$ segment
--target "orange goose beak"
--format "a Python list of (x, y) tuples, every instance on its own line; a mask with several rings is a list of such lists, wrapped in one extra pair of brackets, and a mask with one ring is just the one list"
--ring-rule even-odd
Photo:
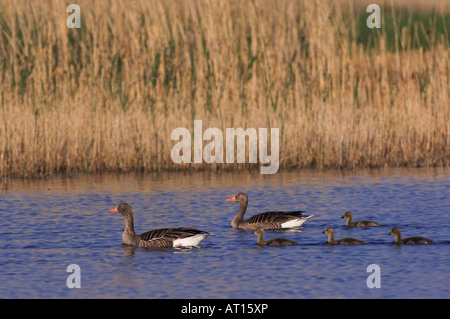
[(118, 209), (117, 211), (118, 205), (117, 207), (110, 209), (109, 212), (116, 213), (118, 213)]
[(228, 202), (235, 201), (236, 201), (235, 195), (231, 197), (225, 200)]

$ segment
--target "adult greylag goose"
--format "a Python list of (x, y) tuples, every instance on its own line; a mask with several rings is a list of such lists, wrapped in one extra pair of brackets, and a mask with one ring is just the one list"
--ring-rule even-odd
[(401, 234), (401, 232), (399, 228), (395, 227), (387, 234), (395, 237), (395, 244), (399, 245), (406, 244), (430, 244), (434, 243), (434, 241), (430, 239), (424, 237), (420, 237), (416, 236), (417, 237), (411, 237), (402, 239)]
[(131, 206), (127, 203), (121, 203), (116, 207), (109, 210), (109, 212), (122, 214), (125, 219), (125, 230), (122, 236), (122, 240), (124, 244), (137, 246), (141, 248), (157, 248), (180, 247), (189, 247), (196, 246), (203, 240), (210, 235), (210, 233), (189, 227), (169, 228), (160, 229), (148, 231), (138, 235), (134, 229), (134, 225), (133, 212)]
[(347, 220), (346, 225), (348, 227), (368, 227), (381, 226), (380, 224), (370, 221), (357, 221), (353, 222), (352, 220), (353, 216), (352, 212), (348, 211), (342, 216), (340, 217), (343, 219), (345, 218)]
[(353, 238), (346, 238), (334, 240), (334, 229), (330, 227), (329, 227), (322, 231), (322, 233), (327, 235), (328, 237), (328, 243), (332, 245), (354, 245), (367, 244), (364, 241)]
[(240, 206), (237, 214), (233, 219), (231, 224), (232, 228), (255, 230), (259, 228), (267, 230), (286, 229), (299, 227), (310, 218), (314, 215), (303, 215), (304, 211), (290, 211), (286, 212), (282, 211), (276, 211), (261, 213), (244, 220), (243, 217), (246, 211), (248, 204), (248, 196), (244, 193), (238, 193), (225, 201), (232, 201), (239, 202)]
[(266, 246), (277, 247), (288, 246), (297, 245), (298, 243), (294, 241), (288, 239), (282, 238), (273, 238), (266, 241), (264, 238), (264, 234), (265, 232), (263, 228), (259, 228), (254, 231), (254, 234), (258, 237), (257, 241), (257, 245), (260, 246)]

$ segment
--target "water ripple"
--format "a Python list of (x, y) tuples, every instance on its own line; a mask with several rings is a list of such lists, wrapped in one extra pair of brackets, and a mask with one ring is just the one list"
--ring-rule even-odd
[[(156, 175), (86, 176), (26, 182), (14, 181), (8, 189), (0, 194), (0, 236), (1, 298), (403, 298), (449, 298), (450, 230), (450, 177), (445, 171), (394, 171), (345, 175), (333, 173), (283, 172), (267, 177), (252, 173), (186, 174), (177, 173)], [(247, 191), (250, 200), (246, 216), (269, 210), (303, 210), (316, 216), (307, 222), (300, 232), (266, 232), (266, 238), (283, 237), (300, 242), (298, 246), (278, 248), (256, 246), (256, 236), (250, 232), (231, 229), (230, 223), (238, 208), (237, 204), (224, 201), (238, 191)], [(123, 200), (133, 205), (137, 232), (168, 226), (191, 226), (214, 233), (197, 248), (186, 250), (171, 249), (159, 250), (131, 249), (122, 245), (123, 217), (107, 212)], [(404, 236), (426, 236), (436, 241), (435, 245), (407, 246), (397, 247), (388, 233), (392, 227), (400, 227)], [(328, 225), (335, 228), (336, 238), (353, 237), (365, 240), (369, 244), (358, 246), (328, 246), (322, 232)], [(347, 210), (352, 210), (356, 219), (373, 220), (382, 223), (381, 227), (347, 229), (340, 217)], [(382, 289), (369, 289), (366, 284), (368, 264), (377, 263), (381, 267)], [(66, 266), (73, 263), (81, 267), (82, 289), (68, 289)]]

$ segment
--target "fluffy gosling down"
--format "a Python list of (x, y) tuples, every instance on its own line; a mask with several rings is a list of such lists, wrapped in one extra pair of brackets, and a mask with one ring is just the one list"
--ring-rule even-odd
[(282, 238), (276, 238), (270, 239), (266, 241), (264, 238), (264, 230), (263, 228), (259, 228), (254, 231), (254, 234), (258, 237), (257, 241), (257, 245), (259, 246), (263, 246), (280, 247), (287, 246), (298, 245), (298, 243), (294, 241)]
[(357, 221), (353, 222), (352, 220), (353, 216), (352, 212), (348, 211), (340, 218), (345, 219), (347, 220), (346, 225), (348, 227), (370, 227), (381, 226), (381, 225), (375, 222), (369, 221)]
[(366, 244), (366, 242), (364, 241), (353, 238), (334, 239), (334, 229), (330, 227), (329, 227), (322, 231), (322, 233), (327, 235), (328, 237), (328, 244), (335, 245), (355, 245)]
[(401, 234), (401, 232), (399, 228), (395, 227), (387, 234), (395, 237), (395, 244), (399, 245), (406, 244), (433, 244), (434, 242), (433, 240), (423, 237), (418, 237), (420, 236), (406, 238), (402, 239)]

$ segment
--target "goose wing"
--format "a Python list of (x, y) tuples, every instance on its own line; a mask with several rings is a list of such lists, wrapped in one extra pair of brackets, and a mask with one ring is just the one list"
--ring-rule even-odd
[(423, 244), (434, 243), (433, 241), (427, 238), (421, 237), (411, 237), (403, 239), (403, 243), (408, 244)]
[(146, 242), (147, 246), (158, 247), (171, 247), (174, 240), (190, 237), (199, 234), (206, 234), (208, 233), (194, 228), (188, 227), (180, 227), (178, 228), (167, 228), (154, 230), (145, 232), (139, 235), (140, 240)]
[(381, 226), (380, 224), (370, 221), (366, 221), (362, 220), (364, 221), (359, 221), (355, 222), (356, 226), (361, 227), (366, 227), (377, 226)]
[(281, 224), (290, 220), (299, 218), (303, 216), (304, 211), (291, 211), (287, 212), (281, 211), (271, 211), (273, 212), (268, 212), (257, 214), (251, 217), (246, 220), (247, 223), (263, 224), (268, 223), (280, 226)]

